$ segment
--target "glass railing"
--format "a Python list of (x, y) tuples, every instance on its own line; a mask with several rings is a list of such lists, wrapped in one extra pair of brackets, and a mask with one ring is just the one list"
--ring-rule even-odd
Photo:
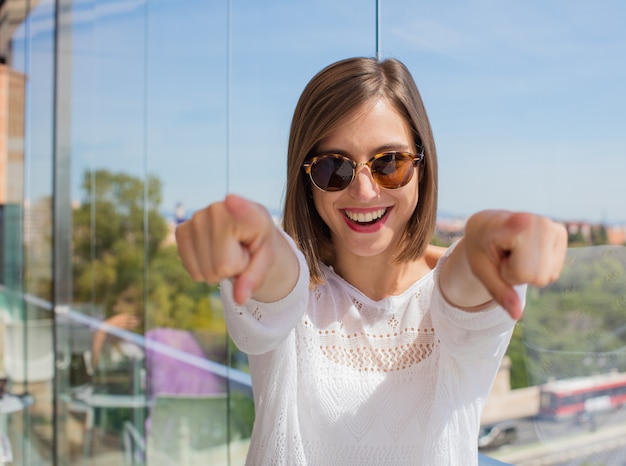
[[(565, 267), (559, 280), (544, 289), (529, 288), (524, 318), (519, 324), (509, 354), (514, 359), (517, 344), (523, 364), (517, 361), (515, 371), (524, 371), (528, 387), (510, 389), (499, 402), (510, 405), (511, 417), (502, 411), (498, 420), (483, 430), (480, 446), (479, 465), (531, 464), (548, 459), (554, 464), (568, 464), (572, 461), (585, 461), (589, 464), (617, 464), (626, 457), (626, 284), (626, 248), (619, 246), (569, 248)], [(55, 308), (57, 338), (55, 355), (57, 379), (72, 381), (67, 386), (57, 383), (60, 419), (67, 435), (85, 432), (81, 454), (93, 458), (109, 459), (122, 456), (132, 464), (140, 464), (148, 458), (164, 458), (165, 452), (175, 455), (175, 460), (200, 461), (209, 457), (212, 464), (243, 464), (250, 435), (253, 416), (251, 380), (249, 373), (212, 360), (187, 348), (178, 339), (169, 344), (149, 329), (144, 335), (118, 328), (71, 308)], [(75, 352), (90, 347), (84, 340), (99, 331), (142, 349), (144, 356), (125, 376), (122, 390), (116, 393), (97, 390), (94, 378), (82, 380), (78, 377), (58, 377), (65, 371), (76, 370)], [(165, 375), (174, 380), (182, 380), (187, 389), (177, 393), (156, 390), (155, 364), (167, 369)], [(204, 393), (192, 388), (206, 374), (219, 383)], [(49, 312), (53, 310), (49, 303), (30, 296), (23, 296), (27, 303)], [(164, 437), (160, 427), (169, 423), (169, 434)], [(185, 334), (169, 329), (176, 336)], [(211, 418), (220, 422), (207, 423)]]
[[(210, 458), (209, 464), (243, 464), (253, 421), (251, 380), (249, 374), (208, 358), (203, 354), (197, 340), (191, 333), (176, 329), (152, 329), (140, 334), (112, 325), (67, 306), (54, 307), (48, 302), (29, 295), (17, 296), (3, 288), (0, 293), (14, 300), (21, 298), (26, 304), (44, 312), (48, 319), (22, 321), (9, 316), (6, 328), (18, 329), (21, 336), (20, 351), (7, 350), (22, 359), (10, 375), (22, 374), (19, 385), (9, 380), (8, 391), (29, 391), (35, 402), (30, 408), (24, 403), (24, 421), (8, 424), (6, 441), (21, 460), (14, 464), (27, 464), (21, 451), (27, 450), (31, 461), (46, 463), (45, 457), (52, 454), (50, 430), (38, 430), (38, 424), (52, 424), (52, 406), (49, 399), (53, 382), (57, 409), (57, 449), (65, 464), (88, 460), (95, 464), (160, 464), (197, 464), (182, 461)], [(134, 363), (120, 369), (99, 371), (92, 366), (92, 340), (100, 331), (123, 347), (140, 350)], [(47, 366), (43, 372), (38, 356), (44, 350)], [(52, 310), (54, 313), (55, 347), (52, 346)], [(43, 340), (50, 342), (36, 351), (32, 350)], [(4, 397), (7, 406), (16, 396)], [(34, 407), (49, 406), (43, 413)], [(14, 447), (20, 442), (28, 442), (28, 446)], [(50, 324), (45, 327), (39, 325), (42, 321)], [(47, 452), (40, 449), (47, 444)]]

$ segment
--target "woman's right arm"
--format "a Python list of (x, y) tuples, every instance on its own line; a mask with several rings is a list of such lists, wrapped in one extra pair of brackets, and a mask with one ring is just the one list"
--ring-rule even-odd
[(215, 203), (195, 213), (190, 220), (178, 226), (176, 233), (178, 251), (184, 266), (194, 280), (215, 284), (224, 279), (233, 279), (233, 299), (238, 304), (244, 304), (249, 298), (268, 303), (278, 301), (287, 296), (295, 285), (299, 274), (299, 264), (294, 252), (283, 235), (275, 225), (268, 211), (261, 205), (235, 195), (229, 195), (223, 201)]

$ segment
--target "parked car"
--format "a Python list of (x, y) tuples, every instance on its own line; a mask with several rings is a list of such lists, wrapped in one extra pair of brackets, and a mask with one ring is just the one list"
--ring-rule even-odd
[(499, 447), (503, 445), (514, 443), (517, 439), (517, 426), (512, 422), (503, 422), (494, 424), (482, 426), (479, 432), (478, 443), (478, 449), (490, 449)]

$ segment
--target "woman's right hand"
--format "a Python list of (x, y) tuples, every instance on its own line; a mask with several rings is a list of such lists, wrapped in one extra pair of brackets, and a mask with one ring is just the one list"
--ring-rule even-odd
[(271, 302), (286, 296), (293, 287), (297, 279), (298, 264), (294, 253), (284, 237), (277, 229), (268, 211), (261, 205), (235, 195), (228, 195), (223, 201), (212, 204), (194, 214), (190, 220), (179, 225), (176, 231), (178, 251), (184, 266), (194, 280), (210, 283), (216, 283), (224, 279), (234, 279), (234, 299), (239, 304), (243, 304), (251, 297), (260, 301)]

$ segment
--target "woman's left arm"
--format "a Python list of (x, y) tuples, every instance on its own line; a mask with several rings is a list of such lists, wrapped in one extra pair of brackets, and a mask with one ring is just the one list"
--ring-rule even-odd
[(467, 311), (481, 310), (493, 300), (504, 308), (516, 320), (522, 316), (522, 305), (513, 285), (526, 284), (542, 287), (556, 280), (561, 272), (567, 249), (567, 233), (564, 226), (545, 217), (532, 214), (490, 210), (477, 213), (468, 220), (464, 237), (459, 242), (444, 265), (440, 275), (440, 290), (445, 299), (454, 306)]

